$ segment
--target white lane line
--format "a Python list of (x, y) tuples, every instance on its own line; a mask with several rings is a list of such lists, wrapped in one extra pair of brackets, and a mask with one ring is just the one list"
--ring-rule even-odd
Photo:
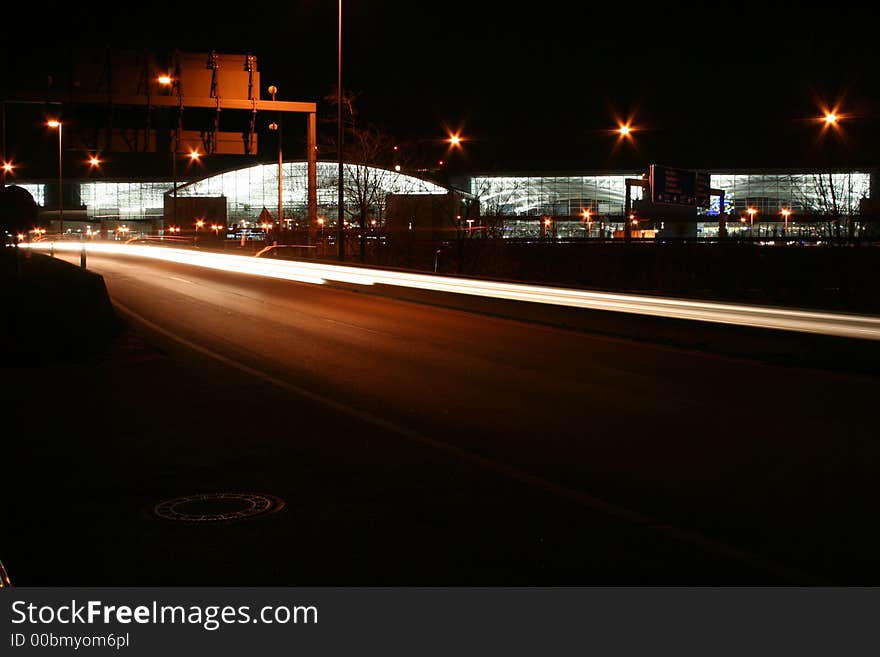
[(466, 462), (580, 505), (593, 511), (652, 530), (666, 537), (698, 548), (707, 553), (733, 560), (792, 582), (816, 585), (829, 583), (799, 569), (775, 562), (760, 555), (706, 536), (695, 530), (680, 528), (659, 519), (604, 500), (584, 492), (567, 487), (515, 467), (500, 463), (469, 450), (429, 437), (403, 426), (293, 384), (209, 349), (177, 335), (147, 319), (121, 303), (114, 301), (114, 306), (137, 321), (159, 334), (223, 364), (263, 380), (281, 389), (295, 394), (381, 429), (457, 457)]

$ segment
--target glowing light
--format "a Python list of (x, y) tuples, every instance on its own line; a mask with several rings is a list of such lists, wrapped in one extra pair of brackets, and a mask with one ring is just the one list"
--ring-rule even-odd
[[(115, 243), (89, 243), (84, 246), (88, 252), (149, 258), (233, 272), (318, 284), (328, 281), (348, 282), (361, 285), (379, 284), (571, 307), (685, 319), (698, 321), (880, 340), (880, 318), (856, 314), (809, 311), (742, 304), (718, 303), (626, 294), (618, 294), (523, 284), (469, 279), (297, 261), (276, 261), (239, 255), (204, 253), (183, 249)], [(55, 251), (77, 253), (84, 245), (74, 242), (55, 242)], [(47, 250), (54, 247), (50, 243), (31, 243), (19, 245), (23, 248)]]
[(824, 119), (826, 125), (832, 125), (836, 124), (839, 118), (835, 112), (826, 112)]
[(61, 126), (61, 122), (57, 120), (53, 119), (52, 120), (48, 120), (46, 124), (47, 126), (53, 128), (57, 128)]
[(191, 150), (189, 154), (190, 159), (194, 161), (198, 160), (200, 158), (201, 154), (196, 150)]
[(171, 76), (163, 74), (158, 77), (158, 80), (159, 84), (166, 86), (170, 85), (172, 82), (172, 80)]
[(96, 155), (92, 155), (91, 157), (90, 155), (88, 162), (91, 167), (96, 167), (100, 165), (101, 161)]
[(458, 133), (455, 134), (451, 134), (449, 137), (449, 142), (451, 146), (455, 147), (460, 146), (461, 142), (461, 139)]
[(4, 162), (2, 166), (4, 172), (9, 173), (13, 172), (14, 168), (14, 166), (9, 162)]
[(632, 132), (631, 124), (627, 123), (625, 124), (620, 124), (618, 130), (619, 135), (622, 137), (630, 137)]

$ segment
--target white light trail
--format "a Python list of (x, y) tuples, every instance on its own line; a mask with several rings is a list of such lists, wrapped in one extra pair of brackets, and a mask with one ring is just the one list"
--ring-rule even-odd
[(610, 293), (545, 286), (490, 281), (300, 261), (282, 261), (235, 255), (201, 252), (184, 249), (102, 242), (45, 242), (21, 243), (22, 248), (76, 252), (85, 246), (87, 252), (150, 258), (220, 270), (315, 284), (331, 281), (362, 285), (385, 285), (578, 308), (645, 315), (864, 339), (880, 340), (880, 317), (846, 313), (802, 310), (731, 303), (719, 303), (639, 295)]

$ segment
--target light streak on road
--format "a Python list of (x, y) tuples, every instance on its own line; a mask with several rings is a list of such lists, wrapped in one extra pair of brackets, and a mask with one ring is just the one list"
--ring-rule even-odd
[[(622, 294), (425, 274), (300, 261), (278, 261), (247, 256), (201, 252), (184, 249), (114, 243), (86, 242), (86, 252), (142, 257), (221, 270), (315, 284), (331, 281), (362, 285), (385, 285), (578, 308), (664, 317), (689, 320), (875, 340), (880, 340), (880, 317), (855, 314), (803, 310), (766, 306), (698, 301), (642, 295)], [(83, 248), (83, 242), (47, 242), (21, 243), (22, 248), (76, 252)]]

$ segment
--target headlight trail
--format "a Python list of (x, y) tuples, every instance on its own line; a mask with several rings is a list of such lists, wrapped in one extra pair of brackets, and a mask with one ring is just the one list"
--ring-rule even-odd
[(873, 340), (880, 340), (880, 317), (855, 314), (791, 309), (766, 306), (698, 301), (642, 295), (610, 293), (536, 285), (490, 281), (300, 261), (285, 261), (256, 258), (249, 256), (201, 252), (178, 248), (96, 242), (46, 242), (20, 243), (21, 248), (78, 252), (85, 246), (87, 252), (149, 258), (213, 269), (315, 284), (331, 281), (370, 286), (376, 284), (587, 309), (636, 314)]

